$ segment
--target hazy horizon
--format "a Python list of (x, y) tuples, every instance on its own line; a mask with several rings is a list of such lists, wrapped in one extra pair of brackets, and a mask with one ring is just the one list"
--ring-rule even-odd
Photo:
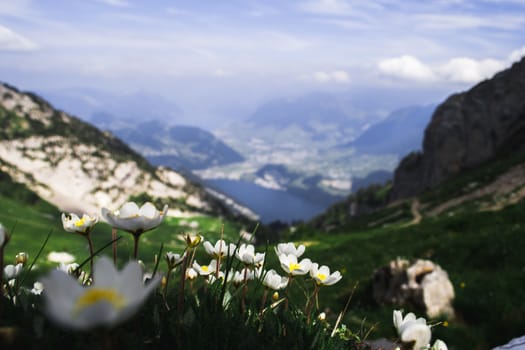
[(0, 1), (0, 79), (25, 90), (50, 92), (80, 87), (107, 91), (113, 94), (128, 94), (140, 91), (165, 97), (185, 111), (180, 123), (214, 127), (224, 122), (245, 118), (264, 102), (278, 98), (292, 98), (315, 92), (347, 97), (377, 110), (389, 110), (408, 105), (440, 102), (449, 94), (462, 91), (505, 68), (525, 54), (525, 16), (525, 1), (515, 0), (493, 1), (439, 0), (422, 3), (418, 1), (384, 0), (369, 2), (346, 0), (248, 1), (161, 1), (145, 2), (118, 0), (61, 1)]

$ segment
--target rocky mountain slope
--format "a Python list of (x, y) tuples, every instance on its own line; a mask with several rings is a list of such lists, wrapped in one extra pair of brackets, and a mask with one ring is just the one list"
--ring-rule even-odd
[(512, 151), (525, 150), (525, 58), (508, 69), (497, 74), (491, 79), (480, 83), (466, 92), (453, 95), (437, 108), (425, 132), (422, 152), (413, 153), (404, 158), (395, 172), (391, 198), (395, 200), (416, 195), (427, 189), (431, 188), (457, 174)]
[(226, 206), (227, 197), (220, 200), (205, 189), (192, 183), (180, 174), (167, 168), (155, 168), (121, 141), (108, 132), (102, 132), (90, 125), (61, 111), (56, 110), (48, 103), (34, 94), (20, 92), (16, 88), (0, 83), (0, 169), (16, 181), (24, 184), (44, 199), (62, 210), (96, 213), (103, 207), (116, 208), (132, 197), (158, 200), (169, 203), (173, 214), (182, 212), (193, 211), (220, 214), (229, 213), (228, 207), (248, 215), (254, 214), (230, 200)]

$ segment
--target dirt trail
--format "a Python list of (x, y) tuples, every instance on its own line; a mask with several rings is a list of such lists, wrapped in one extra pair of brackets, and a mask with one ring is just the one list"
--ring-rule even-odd
[(487, 196), (493, 197), (497, 202), (484, 205), (479, 209), (488, 211), (491, 210), (499, 210), (508, 205), (516, 203), (525, 198), (525, 165), (521, 164), (511, 168), (497, 178), (491, 183), (470, 193), (452, 199), (442, 203), (427, 212), (427, 216), (435, 216), (440, 214), (447, 210), (463, 203)]
[(420, 203), (418, 198), (414, 198), (411, 204), (411, 213), (413, 217), (412, 221), (411, 221), (403, 226), (406, 226), (416, 225), (421, 222), (422, 216), (420, 212)]

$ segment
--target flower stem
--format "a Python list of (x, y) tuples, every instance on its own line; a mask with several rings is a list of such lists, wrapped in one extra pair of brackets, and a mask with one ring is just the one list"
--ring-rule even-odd
[(133, 235), (134, 239), (134, 254), (133, 256), (135, 260), (137, 260), (138, 254), (138, 246), (140, 235), (136, 234)]
[(4, 292), (3, 287), (3, 274), (4, 270), (3, 261), (4, 260), (3, 253), (3, 246), (0, 246), (0, 297), (3, 297)]
[(314, 299), (316, 299), (319, 290), (319, 286), (316, 282), (315, 287), (315, 288), (312, 294), (308, 300), (305, 309), (305, 313), (307, 316), (307, 321), (308, 325), (310, 323), (311, 311), (313, 307), (314, 303)]
[(268, 288), (265, 288), (263, 294), (261, 303), (260, 314), (262, 315), (266, 302), (268, 293)]
[(113, 256), (113, 260), (115, 267), (117, 263), (117, 241), (116, 243), (117, 235), (117, 230), (116, 228), (112, 228), (112, 239), (113, 243), (112, 244)]
[(189, 254), (184, 254), (183, 262), (182, 267), (181, 280), (179, 293), (178, 297), (177, 310), (179, 311), (179, 315), (183, 316), (184, 302), (184, 293), (185, 287), (186, 273), (188, 262), (188, 260)]
[(247, 279), (248, 269), (245, 265), (244, 274), (244, 281), (242, 297), (241, 302), (241, 308), (243, 315), (245, 311), (245, 300), (247, 292), (248, 287), (247, 284)]
[(93, 267), (93, 260), (94, 256), (93, 251), (93, 245), (92, 240), (90, 234), (88, 234), (85, 236), (88, 242), (90, 258), (90, 273), (93, 277), (94, 268)]

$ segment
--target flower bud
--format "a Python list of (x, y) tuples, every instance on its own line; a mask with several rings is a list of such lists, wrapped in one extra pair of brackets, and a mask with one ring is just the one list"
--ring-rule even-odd
[(279, 298), (279, 294), (278, 292), (274, 292), (272, 296), (272, 299), (274, 302), (278, 300)]
[(22, 264), (24, 267), (28, 260), (28, 254), (24, 252), (19, 252), (21, 253), (16, 254), (15, 260), (16, 264)]
[(325, 321), (326, 319), (326, 314), (325, 312), (321, 312), (318, 316), (318, 320), (321, 321)]
[(182, 263), (186, 255), (186, 253), (182, 254), (176, 254), (171, 252), (167, 252), (169, 253), (166, 253), (165, 258), (167, 262), (169, 270), (171, 270), (173, 269)]
[(186, 243), (189, 248), (193, 248), (197, 247), (200, 243), (203, 237), (199, 234), (196, 235), (186, 234), (184, 237)]

